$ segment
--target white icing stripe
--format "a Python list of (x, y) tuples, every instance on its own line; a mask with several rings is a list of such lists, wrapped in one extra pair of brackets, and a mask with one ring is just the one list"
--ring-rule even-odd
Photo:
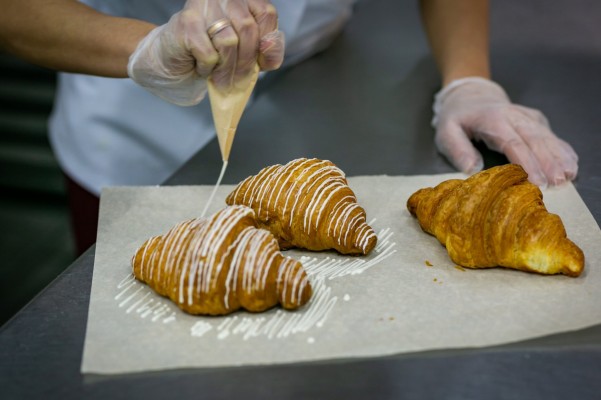
[[(354, 217), (353, 218), (347, 226), (346, 232), (344, 238), (344, 246), (349, 247), (348, 239), (349, 233), (353, 232), (354, 234), (356, 231), (355, 225), (360, 222), (362, 218), (364, 222), (364, 217), (360, 214), (359, 214)], [(351, 242), (350, 245), (351, 247), (356, 248), (356, 244)], [(353, 238), (351, 234), (351, 236), (351, 241)]]
[(143, 296), (142, 296), (129, 307), (126, 309), (126, 313), (128, 314), (135, 310), (138, 305), (148, 298), (151, 293), (149, 292), (148, 292)]
[[(191, 220), (189, 224), (184, 225), (185, 229), (183, 229), (181, 234), (179, 240), (175, 242), (173, 248), (169, 251), (169, 255), (167, 260), (168, 264), (166, 267), (166, 271), (167, 281), (165, 287), (168, 288), (172, 287), (174, 279), (176, 279), (177, 275), (177, 269), (180, 264), (180, 261), (185, 254), (185, 252), (181, 250), (183, 245), (191, 234), (197, 229), (202, 220), (194, 219), (196, 220)], [(174, 258), (173, 254), (177, 254), (177, 258)]]
[(140, 266), (139, 270), (140, 278), (144, 282), (146, 278), (145, 275), (145, 270), (147, 262), (146, 259), (146, 255), (152, 241), (155, 240), (155, 237), (152, 237), (145, 242), (141, 248), (142, 249), (143, 248), (141, 257), (140, 258)]
[(361, 229), (365, 231), (362, 234), (362, 239), (358, 240), (358, 243), (360, 243), (360, 247), (364, 253), (366, 252), (366, 248), (369, 243), (369, 241), (372, 237), (376, 237), (376, 236), (372, 229), (366, 224)]
[(327, 235), (331, 237), (336, 237), (336, 229), (338, 225), (334, 225), (334, 229), (332, 231), (332, 224), (337, 221), (336, 216), (339, 212), (344, 212), (346, 203), (347, 205), (346, 199), (353, 197), (349, 195), (339, 200), (339, 201), (334, 207), (330, 215), (329, 214), (330, 222), (327, 231)]
[(339, 245), (342, 245), (341, 241), (342, 229), (345, 225), (345, 224), (353, 210), (359, 206), (355, 203), (345, 203), (343, 211), (336, 220), (334, 231), (335, 233), (339, 229), (339, 233), (334, 235), (337, 237)]
[[(173, 262), (174, 263), (170, 270), (169, 279), (166, 286), (170, 288), (174, 285), (173, 281), (178, 279), (178, 274), (183, 273), (181, 266), (183, 266), (191, 255), (190, 246), (187, 251), (181, 251)], [(199, 234), (200, 228), (205, 222), (204, 220), (196, 220), (186, 227), (186, 237), (191, 236), (188, 243), (192, 245), (195, 241), (196, 236)], [(179, 292), (180, 302), (183, 302), (183, 281), (180, 281)], [(172, 254), (179, 250), (176, 248), (169, 251)], [(169, 258), (174, 259), (171, 256)]]
[(208, 292), (211, 279), (211, 271), (216, 262), (216, 258), (222, 253), (219, 251), (222, 247), (224, 242), (231, 233), (236, 224), (243, 218), (250, 215), (251, 211), (247, 208), (245, 213), (236, 213), (230, 208), (226, 208), (224, 212), (220, 213), (218, 219), (214, 223), (217, 229), (214, 228), (210, 230), (211, 236), (204, 241), (203, 251), (200, 253), (208, 259), (205, 265), (201, 279), (204, 283), (202, 289), (204, 292)]
[(246, 186), (247, 191), (246, 189), (243, 199), (243, 204), (248, 204), (247, 200), (247, 196), (250, 194), (250, 190), (249, 189), (253, 187), (254, 180), (255, 181), (258, 177), (258, 175), (257, 175), (249, 177), (249, 178), (246, 179), (241, 186)]
[[(278, 169), (279, 174), (273, 188), (280, 187), (275, 198), (272, 207), (271, 199), (271, 195), (268, 202), (267, 207), (271, 209), (277, 205), (280, 197), (285, 186), (285, 182), (283, 178), (291, 175), (301, 166), (309, 160), (303, 159), (299, 159), (288, 163), (279, 170)], [(272, 191), (272, 195), (273, 193), (276, 191)]]
[[(170, 249), (174, 241), (177, 241), (180, 235), (179, 233), (184, 229), (180, 229), (185, 226), (188, 222), (183, 222), (178, 224), (170, 230), (166, 236), (167, 240), (163, 239), (163, 244), (157, 261), (158, 265), (162, 265), (168, 261), (164, 259), (169, 257), (170, 251), (165, 251), (166, 248)], [(161, 276), (162, 268), (157, 268), (157, 274), (156, 281), (161, 281)], [(165, 272), (168, 273), (168, 265), (166, 265)]]
[(240, 252), (237, 250), (241, 248), (241, 241), (248, 239), (247, 230), (253, 229), (250, 226), (243, 231), (239, 234), (235, 241), (231, 246), (236, 249), (233, 255), (225, 282), (225, 288), (224, 303), (227, 309), (229, 306), (229, 299), (230, 293), (232, 289), (232, 280), (235, 288), (237, 281), (237, 275), (240, 262), (239, 260), (240, 256)]
[[(267, 184), (262, 184), (260, 185), (256, 185), (251, 196), (250, 203), (248, 203), (252, 205), (252, 208), (258, 208), (258, 210), (261, 210), (265, 190), (271, 185)], [(273, 170), (277, 170), (279, 166), (275, 165), (267, 168), (266, 173), (267, 178), (273, 179), (274, 173), (272, 173)], [(256, 204), (256, 199), (258, 199), (258, 204)]]
[[(291, 291), (291, 297), (290, 301), (294, 304), (299, 304), (300, 302), (301, 294), (300, 290), (301, 286), (301, 282), (304, 276), (306, 279), (306, 275), (302, 268), (298, 268), (294, 276)], [(295, 263), (291, 263), (290, 267), (291, 271), (294, 267)], [(295, 299), (297, 300), (295, 303)]]
[[(267, 283), (267, 279), (272, 268), (264, 268), (262, 277), (260, 277), (260, 287), (264, 290), (265, 290)], [(266, 262), (266, 265), (273, 266), (276, 261), (276, 259), (280, 254), (276, 244), (276, 248), (272, 250), (269, 258)]]
[(284, 303), (287, 299), (287, 295), (288, 283), (290, 280), (290, 274), (292, 271), (291, 265), (289, 262), (285, 262), (281, 264), (286, 268), (286, 274), (285, 272), (284, 279), (283, 290), (281, 298)]
[(321, 260), (309, 257), (303, 257), (300, 259), (307, 274), (311, 277), (320, 277), (328, 279), (338, 278), (343, 276), (359, 274), (376, 265), (385, 259), (393, 255), (396, 251), (394, 248), (397, 243), (389, 241), (393, 234), (388, 227), (378, 233), (379, 240), (375, 250), (376, 255), (368, 257), (370, 259), (360, 258), (333, 259), (329, 257)]
[(242, 286), (243, 291), (247, 292), (252, 289), (252, 285), (253, 277), (255, 266), (260, 265), (257, 262), (258, 248), (260, 245), (261, 239), (260, 235), (249, 235), (249, 240), (247, 244), (246, 251), (246, 257), (244, 261), (243, 278), (243, 288)]
[(132, 275), (127, 275), (117, 286), (118, 289), (120, 289), (125, 286), (129, 285), (136, 282), (135, 277)]
[(207, 224), (206, 221), (194, 235), (191, 239), (189, 244), (184, 258), (182, 261), (181, 268), (179, 272), (178, 271), (180, 280), (178, 288), (178, 300), (180, 304), (184, 304), (184, 284), (187, 272), (192, 260), (196, 259), (195, 254), (198, 250), (198, 244), (203, 238), (205, 234), (205, 228)]
[[(305, 210), (304, 225), (303, 223), (304, 230), (308, 233), (310, 233), (311, 223), (311, 217), (314, 215), (316, 206), (320, 206), (321, 211), (327, 203), (327, 201), (324, 201), (324, 195), (330, 193), (329, 199), (334, 192), (333, 187), (343, 188), (345, 187), (338, 178), (326, 178), (316, 189), (313, 196), (310, 201)], [(316, 227), (317, 229), (317, 222)]]
[(309, 278), (307, 274), (305, 272), (304, 276), (301, 281), (300, 286), (298, 290), (297, 295), (296, 304), (301, 304), (302, 300), (302, 295), (307, 285), (308, 283), (309, 285)]
[[(336, 188), (330, 191), (330, 192), (327, 198), (325, 199), (323, 204), (328, 204), (328, 203), (331, 199), (338, 191), (343, 190), (347, 186), (341, 185)], [(323, 210), (327, 207), (320, 207), (315, 223), (316, 227), (318, 230), (319, 222), (321, 219), (322, 214)]]
[[(310, 187), (316, 183), (319, 178), (315, 175), (323, 175), (328, 172), (337, 168), (333, 167), (323, 167), (314, 172), (305, 179), (296, 190), (295, 200), (290, 210), (289, 215), (290, 213), (289, 219), (291, 227), (294, 215), (297, 205), (300, 198), (310, 192)], [(288, 200), (285, 204), (284, 210), (288, 209), (287, 208)], [(300, 177), (294, 182), (296, 183), (300, 181), (301, 177)], [(309, 188), (305, 189), (306, 184), (310, 184)], [(308, 168), (309, 169), (315, 167), (314, 165)], [(305, 213), (307, 211), (305, 207)], [(301, 214), (301, 219), (303, 216)]]
[(253, 337), (264, 336), (270, 339), (282, 339), (294, 334), (306, 332), (311, 329), (322, 326), (337, 301), (337, 296), (332, 296), (331, 288), (327, 287), (322, 279), (318, 279), (312, 284), (315, 290), (314, 295), (306, 312), (293, 314), (278, 310), (271, 318), (259, 317), (255, 318), (251, 317), (238, 318), (238, 316), (228, 317), (216, 328), (217, 339), (225, 339), (233, 335), (240, 335), (245, 341)]
[[(288, 178), (293, 175), (293, 173), (298, 167), (294, 168), (293, 170), (286, 174), (283, 173), (281, 176), (287, 178), (282, 182), (277, 183), (282, 187), (284, 187), (286, 183), (290, 183), (290, 186), (288, 188), (287, 195), (284, 202), (284, 206), (282, 210), (282, 216), (285, 216), (288, 212), (288, 205), (292, 194), (296, 192), (296, 199), (300, 194), (302, 187), (298, 189), (298, 182), (302, 179), (305, 174), (311, 170), (313, 166), (309, 165), (308, 167), (304, 168), (298, 176), (292, 181), (288, 182)], [(298, 166), (300, 166), (305, 165), (311, 163), (312, 160), (307, 159)], [(293, 224), (291, 218), (289, 220), (289, 224)], [(276, 198), (276, 208), (278, 203)]]
[[(224, 263), (229, 257), (231, 252), (235, 250), (239, 244), (242, 237), (244, 237), (245, 230), (254, 229), (251, 227), (246, 227), (227, 248), (219, 263), (215, 269), (216, 271), (214, 275), (217, 278), (213, 280), (213, 284), (210, 288), (215, 288), (217, 284), (218, 278), (224, 265)], [(228, 284), (227, 277), (226, 278), (226, 284)], [(228, 277), (229, 275), (229, 269), (228, 271)]]

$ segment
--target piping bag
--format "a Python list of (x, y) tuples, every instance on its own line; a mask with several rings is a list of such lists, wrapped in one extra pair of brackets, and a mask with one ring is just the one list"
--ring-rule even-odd
[(210, 77), (207, 82), (209, 98), (215, 127), (222, 157), (223, 165), (217, 182), (200, 217), (204, 217), (220, 184), (227, 167), (231, 148), (238, 124), (252, 92), (257, 82), (259, 71), (259, 66), (255, 63), (249, 74), (245, 77), (239, 80), (225, 90), (217, 87)]

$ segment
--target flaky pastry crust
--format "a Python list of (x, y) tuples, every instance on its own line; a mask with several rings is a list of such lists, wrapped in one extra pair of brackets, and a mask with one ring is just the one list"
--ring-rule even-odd
[(484, 170), (464, 180), (447, 180), (432, 188), (420, 189), (407, 200), (407, 207), (411, 214), (417, 218), (423, 230), (435, 236), (446, 248), (453, 262), (467, 268), (486, 268), (499, 266), (544, 274), (563, 274), (575, 277), (580, 275), (584, 267), (584, 255), (581, 249), (568, 238), (563, 224), (559, 216), (548, 212), (543, 202), (543, 195), (539, 188), (528, 181), (526, 173), (520, 165), (509, 164)]

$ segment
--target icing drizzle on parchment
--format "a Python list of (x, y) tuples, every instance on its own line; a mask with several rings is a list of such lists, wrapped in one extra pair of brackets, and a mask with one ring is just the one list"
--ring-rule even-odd
[[(334, 254), (323, 259), (303, 255), (300, 259), (313, 287), (313, 297), (302, 309), (292, 312), (276, 309), (260, 314), (237, 313), (229, 316), (208, 318), (195, 316), (196, 321), (190, 328), (190, 335), (198, 338), (212, 334), (221, 341), (231, 337), (241, 337), (245, 340), (260, 336), (270, 339), (284, 339), (292, 335), (307, 332), (324, 325), (339, 299), (326, 283), (330, 280), (361, 274), (395, 253), (395, 243), (392, 239), (393, 233), (389, 227), (378, 232), (379, 242), (369, 257), (362, 258), (346, 257)], [(118, 306), (128, 314), (155, 323), (171, 324), (177, 322), (177, 316), (182, 313), (171, 301), (156, 294), (146, 285), (136, 280), (132, 275), (128, 275), (117, 286), (118, 292), (114, 299)], [(343, 300), (352, 301), (349, 295), (345, 294)], [(315, 339), (310, 336), (307, 343), (314, 343)], [(369, 223), (374, 224), (375, 219)]]

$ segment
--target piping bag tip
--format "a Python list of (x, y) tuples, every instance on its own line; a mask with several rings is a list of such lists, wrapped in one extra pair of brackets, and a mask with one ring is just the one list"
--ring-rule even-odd
[(259, 67), (256, 63), (253, 68), (247, 76), (237, 82), (225, 91), (218, 88), (214, 83), (212, 79), (208, 79), (208, 91), (214, 123), (218, 139), (223, 162), (222, 169), (217, 182), (207, 202), (201, 215), (204, 218), (220, 184), (227, 167), (231, 148), (238, 124), (252, 92), (256, 84), (259, 73)]

